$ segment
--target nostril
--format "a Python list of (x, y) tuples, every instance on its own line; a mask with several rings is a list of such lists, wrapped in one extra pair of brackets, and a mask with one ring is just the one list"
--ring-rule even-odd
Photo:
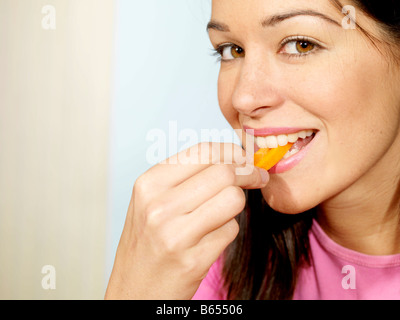
[(251, 116), (254, 117), (259, 117), (264, 115), (266, 111), (267, 111), (272, 108), (271, 107), (265, 106), (261, 107), (260, 107), (253, 110)]

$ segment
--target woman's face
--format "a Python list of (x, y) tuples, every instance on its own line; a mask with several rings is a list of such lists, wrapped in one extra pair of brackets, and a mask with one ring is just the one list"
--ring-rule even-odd
[[(305, 211), (329, 199), (340, 196), (348, 200), (367, 183), (370, 188), (380, 187), (376, 177), (400, 171), (398, 156), (400, 152), (400, 73), (397, 66), (386, 52), (379, 52), (360, 31), (343, 27), (344, 14), (328, 0), (245, 0), (213, 0), (211, 22), (209, 26), (209, 33), (212, 44), (222, 55), (219, 83), (219, 103), (225, 117), (234, 129), (255, 129), (256, 135), (269, 138), (257, 140), (261, 143), (274, 143), (274, 136), (293, 134), (306, 130), (314, 133), (310, 138), (298, 140), (298, 153), (282, 161), (271, 172), (270, 184), (262, 190), (265, 199), (275, 210), (287, 213), (297, 213)], [(380, 36), (379, 30), (371, 19), (366, 17), (356, 8), (356, 22), (373, 35)]]

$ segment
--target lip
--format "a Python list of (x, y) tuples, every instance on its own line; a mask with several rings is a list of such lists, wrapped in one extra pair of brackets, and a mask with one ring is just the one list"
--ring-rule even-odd
[(285, 127), (272, 127), (256, 129), (247, 126), (243, 126), (243, 130), (247, 133), (248, 130), (254, 130), (254, 134), (252, 133), (248, 133), (250, 134), (256, 136), (254, 137), (263, 136), (267, 136), (284, 134), (288, 134), (297, 133), (306, 130), (311, 130), (316, 131), (314, 130), (309, 128), (305, 128)]
[(286, 159), (284, 159), (279, 162), (272, 168), (269, 171), (270, 174), (278, 174), (283, 173), (290, 170), (299, 164), (305, 157), (314, 144), (317, 139), (318, 141), (318, 132), (316, 132), (314, 137), (310, 143), (306, 145), (303, 149), (294, 155)]

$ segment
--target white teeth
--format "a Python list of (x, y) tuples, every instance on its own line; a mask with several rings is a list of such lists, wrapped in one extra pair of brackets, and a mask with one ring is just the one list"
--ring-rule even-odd
[(298, 133), (298, 137), (302, 139), (306, 138), (307, 136), (307, 135), (306, 131), (302, 131)]
[(276, 136), (270, 135), (271, 136), (261, 137), (260, 136), (255, 138), (255, 142), (259, 148), (267, 148), (271, 149), (276, 148), (279, 146), (284, 146), (288, 144), (286, 143), (293, 143), (297, 142), (298, 139), (304, 139), (309, 136), (313, 135), (314, 131), (312, 130), (304, 130), (297, 133), (294, 133), (286, 135), (284, 134)]
[(283, 158), (284, 159), (286, 159), (294, 155), (300, 151), (296, 149), (294, 149), (289, 151), (288, 151)]
[(297, 133), (293, 134), (289, 134), (288, 137), (288, 142), (293, 143), (295, 143), (298, 139), (299, 138)]
[(261, 137), (256, 137), (255, 141), (258, 147), (261, 148), (268, 148), (267, 143), (265, 138)]
[(277, 138), (278, 145), (280, 146), (284, 146), (288, 144), (288, 136), (286, 135), (279, 135)]
[(272, 149), (273, 148), (277, 148), (278, 146), (278, 140), (276, 136), (267, 136), (265, 139), (266, 143), (268, 148)]

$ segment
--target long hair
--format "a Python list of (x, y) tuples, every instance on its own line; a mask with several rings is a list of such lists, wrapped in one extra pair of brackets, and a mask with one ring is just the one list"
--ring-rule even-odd
[[(297, 215), (287, 215), (279, 213), (270, 208), (263, 198), (260, 190), (246, 190), (247, 201), (246, 208), (237, 218), (240, 228), (238, 236), (225, 252), (223, 273), (228, 299), (255, 300), (263, 299), (276, 300), (282, 300), (291, 299), (295, 290), (298, 273), (301, 268), (310, 264), (309, 245), (308, 234), (315, 214), (314, 209)], [(399, 44), (400, 40), (400, 0), (353, 0), (355, 5), (379, 24), (384, 32), (391, 37), (392, 43)], [(331, 0), (338, 8), (342, 7), (338, 0)]]
[(228, 299), (254, 300), (259, 299), (288, 299), (292, 296), (297, 276), (297, 271), (301, 265), (309, 263), (308, 253), (309, 247), (307, 234), (312, 222), (313, 211), (295, 215), (285, 215), (272, 210), (265, 201), (260, 190), (246, 190), (247, 203), (245, 210), (237, 217), (240, 228), (239, 234), (226, 252), (224, 270), (228, 293)]

